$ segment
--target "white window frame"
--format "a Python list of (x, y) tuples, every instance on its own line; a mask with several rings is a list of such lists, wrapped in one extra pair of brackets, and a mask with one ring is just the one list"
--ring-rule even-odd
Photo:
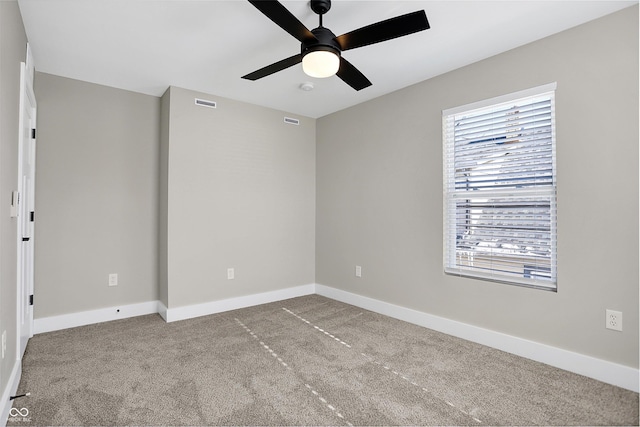
[[(556, 82), (541, 86), (449, 109), (443, 111), (443, 203), (443, 256), (444, 270), (446, 274), (517, 285), (553, 291), (557, 291), (557, 228), (556, 223), (557, 207), (555, 112), (555, 98)], [(552, 183), (532, 186), (500, 188), (491, 184), (479, 191), (456, 189), (455, 181), (456, 165), (455, 167), (456, 151), (454, 142), (456, 118), (483, 110), (521, 104), (534, 99), (549, 97), (551, 104), (551, 123)], [(456, 204), (462, 202), (473, 206), (473, 202), (482, 199), (498, 201), (525, 200), (527, 204), (537, 200), (549, 206), (548, 217), (550, 225), (548, 267), (541, 267), (537, 274), (532, 274), (523, 258), (522, 252), (512, 255), (502, 249), (506, 245), (500, 245), (498, 250), (492, 249), (482, 253), (483, 262), (476, 262), (473, 257), (480, 258), (477, 252), (464, 252), (457, 227)], [(460, 225), (472, 229), (468, 225), (471, 221), (467, 218)], [(517, 267), (513, 271), (505, 272), (518, 262)], [(497, 267), (506, 262), (510, 267)], [(518, 272), (522, 261), (522, 275)], [(495, 246), (495, 241), (486, 244)]]

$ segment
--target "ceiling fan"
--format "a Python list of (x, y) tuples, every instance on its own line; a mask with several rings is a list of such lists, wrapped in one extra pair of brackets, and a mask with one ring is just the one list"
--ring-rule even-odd
[(310, 31), (277, 0), (249, 0), (250, 3), (279, 26), (301, 42), (301, 52), (297, 54), (262, 68), (246, 75), (241, 78), (254, 81), (285, 69), (302, 62), (304, 72), (312, 77), (327, 77), (336, 75), (354, 89), (358, 91), (373, 84), (354, 66), (340, 55), (344, 51), (373, 44), (425, 30), (430, 28), (424, 9), (392, 18), (369, 25), (338, 36), (323, 26), (322, 16), (331, 9), (331, 0), (310, 0), (310, 7), (319, 17), (319, 26)]

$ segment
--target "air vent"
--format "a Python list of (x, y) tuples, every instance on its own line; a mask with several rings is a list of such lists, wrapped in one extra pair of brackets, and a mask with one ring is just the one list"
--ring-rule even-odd
[(288, 117), (284, 117), (284, 122), (288, 124), (297, 125), (300, 123), (298, 119)]
[(217, 106), (215, 101), (211, 101), (197, 98), (195, 98), (195, 104), (200, 106), (212, 108), (216, 108)]

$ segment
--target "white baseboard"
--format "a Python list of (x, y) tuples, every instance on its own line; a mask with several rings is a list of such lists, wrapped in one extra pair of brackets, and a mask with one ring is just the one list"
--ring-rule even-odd
[(5, 388), (2, 392), (1, 403), (2, 401), (2, 407), (0, 407), (0, 426), (5, 426), (7, 423), (13, 401), (10, 400), (10, 397), (16, 393), (21, 377), (21, 361), (17, 360), (12, 370), (8, 381)]
[(158, 301), (158, 313), (167, 323), (167, 312), (168, 310), (166, 306), (160, 301)]
[(155, 313), (159, 312), (158, 301), (151, 301), (141, 303), (126, 305), (73, 313), (43, 318), (34, 319), (34, 334), (49, 332), (59, 330), (81, 326), (103, 322), (127, 318)]
[(308, 284), (279, 290), (215, 301), (195, 305), (173, 308), (165, 308), (166, 311), (163, 317), (167, 322), (171, 322), (223, 312), (282, 300), (301, 296), (310, 295), (315, 293), (315, 284)]
[(126, 318), (157, 313), (167, 322), (182, 320), (252, 306), (258, 305), (315, 293), (315, 284), (309, 284), (279, 290), (209, 302), (200, 304), (168, 309), (161, 301), (151, 301), (142, 303), (111, 307), (42, 318), (34, 319), (34, 334), (37, 334)]
[(34, 320), (34, 333), (36, 334), (102, 322), (155, 313), (159, 313), (166, 322), (171, 322), (253, 306), (316, 293), (320, 295), (454, 336), (491, 347), (630, 390), (638, 392), (640, 388), (640, 371), (637, 369), (532, 341), (433, 315), (319, 284), (310, 284), (290, 288), (176, 308), (168, 308), (158, 300), (142, 303), (42, 318)]
[(640, 387), (640, 371), (633, 368), (547, 345), (448, 319), (337, 289), (323, 285), (316, 284), (315, 289), (317, 294), (411, 323), (494, 348), (585, 376), (626, 389), (638, 392)]

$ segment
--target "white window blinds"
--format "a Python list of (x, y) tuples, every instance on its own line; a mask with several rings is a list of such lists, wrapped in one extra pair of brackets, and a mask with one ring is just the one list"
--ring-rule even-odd
[(554, 84), (443, 112), (444, 174), (444, 266), (446, 273), (556, 290), (556, 204)]

